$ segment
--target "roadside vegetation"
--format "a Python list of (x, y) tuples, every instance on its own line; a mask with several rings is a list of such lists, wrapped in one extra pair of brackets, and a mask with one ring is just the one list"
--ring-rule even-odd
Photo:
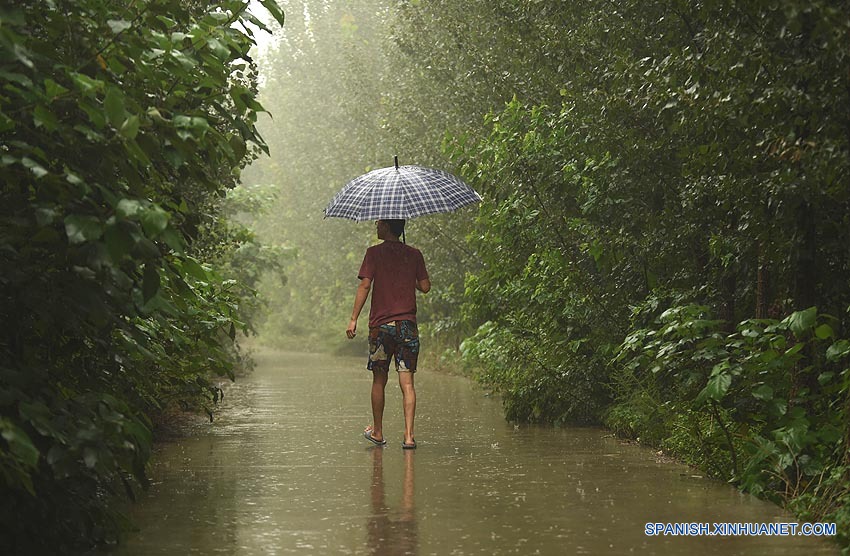
[[(57, 1), (9, 3), (0, 9), (0, 166), (4, 175), (0, 196), (0, 360), (0, 553), (67, 553), (117, 539), (126, 522), (116, 504), (146, 485), (145, 467), (151, 452), (154, 423), (173, 408), (211, 413), (221, 394), (217, 377), (232, 377), (242, 361), (236, 334), (249, 332), (258, 304), (254, 286), (262, 270), (281, 271), (280, 250), (259, 244), (253, 232), (237, 222), (244, 204), (225, 196), (237, 186), (241, 169), (267, 147), (253, 125), (262, 106), (256, 101), (256, 70), (247, 53), (253, 42), (244, 24), (252, 18), (246, 0), (209, 3), (174, 0), (116, 1)], [(282, 15), (272, 2), (263, 2), (282, 21)]]

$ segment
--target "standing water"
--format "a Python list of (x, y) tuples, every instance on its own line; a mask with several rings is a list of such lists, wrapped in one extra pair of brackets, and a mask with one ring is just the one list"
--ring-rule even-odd
[(600, 429), (515, 426), (503, 420), (500, 405), (464, 378), (420, 370), (415, 377), (418, 398), (415, 451), (402, 451), (401, 397), (391, 372), (384, 422), (387, 447), (372, 447), (361, 434), (370, 421), (369, 394), (371, 379), (363, 359), (276, 352), (262, 352), (254, 373), (230, 386), (214, 423), (190, 425), (185, 439), (158, 447), (151, 470), (153, 485), (133, 509), (132, 516), (140, 531), (132, 534), (114, 553), (124, 555), (178, 554), (482, 554), (724, 554), (836, 554), (836, 547), (822, 538), (765, 536), (645, 536), (646, 523), (766, 523), (794, 521), (777, 507), (703, 477), (686, 466), (660, 461), (652, 450), (621, 443)]

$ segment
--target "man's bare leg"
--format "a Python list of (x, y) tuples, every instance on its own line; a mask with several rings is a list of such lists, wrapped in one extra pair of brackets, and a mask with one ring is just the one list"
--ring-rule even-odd
[(414, 386), (414, 373), (408, 371), (398, 372), (399, 378), (399, 383), (403, 397), (403, 408), (405, 423), (404, 444), (414, 444), (414, 422), (416, 403), (416, 396)]
[(371, 401), (373, 417), (373, 423), (371, 429), (371, 436), (376, 440), (383, 441), (382, 424), (382, 420), (385, 403), (385, 389), (388, 379), (388, 370), (375, 370), (373, 373), (373, 380), (371, 392)]

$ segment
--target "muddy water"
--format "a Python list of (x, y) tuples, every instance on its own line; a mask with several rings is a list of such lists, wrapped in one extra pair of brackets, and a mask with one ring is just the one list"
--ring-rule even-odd
[(360, 359), (264, 351), (253, 374), (231, 386), (214, 424), (201, 421), (188, 425), (188, 438), (159, 447), (151, 471), (153, 485), (132, 511), (139, 529), (114, 553), (124, 555), (179, 554), (544, 554), (777, 554), (837, 554), (835, 548), (823, 539), (808, 537), (647, 537), (646, 522), (755, 523), (793, 521), (776, 507), (701, 476), (685, 466), (659, 461), (654, 451), (620, 443), (599, 429), (515, 426), (503, 420), (500, 405), (465, 379), (421, 370), (417, 375), (417, 451), (402, 451), (401, 397), (397, 387), (388, 388), (385, 434), (390, 444), (384, 448), (371, 447), (360, 434), (370, 420), (369, 399), (370, 376)]

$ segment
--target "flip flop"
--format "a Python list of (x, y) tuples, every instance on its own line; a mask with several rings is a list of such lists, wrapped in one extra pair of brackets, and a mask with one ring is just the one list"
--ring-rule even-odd
[(406, 450), (412, 449), (416, 449), (417, 445), (414, 438), (414, 441), (410, 444), (408, 444), (404, 442), (402, 442), (402, 448)]
[(367, 429), (364, 433), (364, 438), (376, 445), (383, 446), (387, 443), (386, 439), (380, 440), (375, 439), (372, 435), (372, 429)]

